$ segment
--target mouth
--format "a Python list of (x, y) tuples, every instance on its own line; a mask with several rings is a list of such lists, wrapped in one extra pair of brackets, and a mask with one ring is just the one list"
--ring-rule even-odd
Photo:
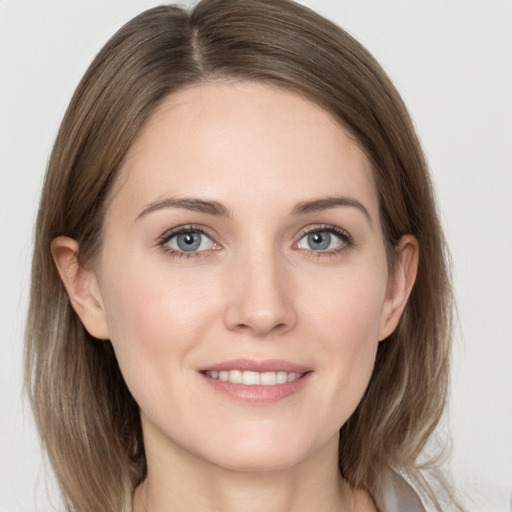
[(254, 403), (269, 403), (278, 401), (295, 394), (304, 388), (314, 371), (310, 368), (281, 360), (274, 360), (258, 361), (246, 359), (239, 359), (224, 362), (201, 369), (200, 373), (208, 384), (215, 390), (238, 401)]
[(301, 373), (281, 371), (258, 372), (236, 369), (230, 370), (219, 370), (205, 371), (203, 374), (212, 379), (237, 384), (243, 384), (249, 386), (255, 386), (259, 385), (266, 386), (271, 386), (280, 385), (295, 381), (298, 379), (303, 377), (306, 373)]

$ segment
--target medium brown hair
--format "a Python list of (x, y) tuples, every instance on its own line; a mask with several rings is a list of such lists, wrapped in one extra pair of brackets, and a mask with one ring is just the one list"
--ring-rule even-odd
[(419, 240), (420, 256), (416, 283), (397, 329), (379, 347), (372, 379), (358, 408), (340, 430), (339, 470), (352, 486), (365, 488), (372, 494), (379, 492), (382, 476), (390, 467), (416, 473), (418, 456), (442, 415), (446, 399), (450, 345), (451, 295), (444, 242), (426, 163), (405, 106), (392, 83), (368, 51), (343, 30), (309, 9), (287, 0), (203, 0), (189, 12), (176, 6), (162, 6), (145, 11), (122, 27), (97, 55), (78, 86), (65, 115), (49, 161), (37, 219), (26, 343), (26, 375), (28, 391), (41, 437), (63, 493), (68, 510), (88, 512), (130, 510), (133, 490), (145, 479), (146, 463), (138, 407), (125, 385), (109, 341), (98, 341), (89, 335), (74, 312), (53, 261), (50, 246), (52, 239), (63, 234), (80, 242), (80, 263), (85, 266), (101, 250), (103, 221), (120, 164), (148, 115), (170, 94), (190, 85), (215, 80), (248, 80), (268, 83), (300, 94), (329, 111), (354, 138), (372, 163), (389, 262), (392, 267), (394, 247), (403, 234), (410, 233)]

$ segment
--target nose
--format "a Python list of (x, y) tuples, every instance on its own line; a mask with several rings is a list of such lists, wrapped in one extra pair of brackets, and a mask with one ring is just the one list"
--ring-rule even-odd
[(259, 251), (249, 256), (245, 255), (240, 257), (229, 269), (230, 276), (227, 280), (229, 288), (226, 292), (227, 302), (225, 312), (225, 324), (229, 330), (245, 333), (258, 337), (262, 337), (271, 334), (283, 333), (293, 328), (297, 319), (293, 298), (292, 283), (284, 264), (271, 249), (267, 251)]

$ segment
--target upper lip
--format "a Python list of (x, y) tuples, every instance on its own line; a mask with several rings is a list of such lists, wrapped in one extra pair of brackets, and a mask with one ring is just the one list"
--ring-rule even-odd
[(213, 371), (226, 371), (233, 370), (252, 371), (260, 373), (267, 372), (277, 372), (282, 371), (292, 373), (304, 374), (312, 370), (312, 368), (301, 365), (284, 360), (273, 359), (265, 360), (258, 360), (243, 358), (224, 361), (203, 367), (199, 369), (200, 372)]

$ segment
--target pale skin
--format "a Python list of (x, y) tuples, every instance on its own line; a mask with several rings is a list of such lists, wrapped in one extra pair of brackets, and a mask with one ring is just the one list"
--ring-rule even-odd
[[(171, 95), (152, 113), (126, 157), (104, 224), (104, 243), (97, 260), (82, 268), (77, 262), (78, 243), (68, 237), (55, 238), (51, 249), (72, 303), (87, 330), (99, 340), (111, 339), (127, 385), (140, 407), (149, 475), (134, 495), (134, 512), (207, 511), (239, 512), (374, 511), (374, 503), (363, 491), (355, 491), (338, 475), (337, 458), (339, 429), (357, 407), (371, 376), (377, 347), (395, 329), (415, 280), (419, 248), (414, 236), (405, 235), (396, 247), (396, 264), (390, 273), (380, 224), (378, 199), (369, 162), (362, 151), (328, 112), (295, 94), (261, 84), (246, 82), (217, 82), (191, 87)], [(212, 387), (201, 369), (239, 358), (282, 360), (309, 368), (306, 384), (289, 396), (266, 404), (239, 400)], [(186, 237), (195, 236), (200, 245), (183, 248), (176, 230)]]

